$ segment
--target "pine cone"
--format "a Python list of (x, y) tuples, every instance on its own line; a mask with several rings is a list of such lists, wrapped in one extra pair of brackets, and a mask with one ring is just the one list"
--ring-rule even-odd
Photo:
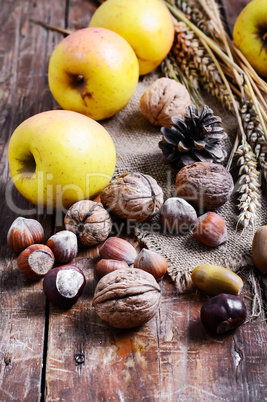
[(219, 163), (224, 160), (226, 153), (221, 146), (220, 141), (228, 137), (221, 125), (221, 121), (220, 117), (214, 115), (212, 109), (205, 105), (200, 115), (197, 109), (193, 104), (186, 108), (186, 112), (183, 119), (176, 116), (172, 117), (173, 127), (161, 127), (162, 141), (159, 142), (159, 146), (163, 153), (163, 156), (166, 162), (169, 163), (174, 170), (178, 170), (180, 165), (186, 165), (201, 161), (202, 162), (214, 162)]

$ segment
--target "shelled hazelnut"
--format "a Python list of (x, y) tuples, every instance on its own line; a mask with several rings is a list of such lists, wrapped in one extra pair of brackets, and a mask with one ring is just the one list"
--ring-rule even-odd
[(55, 260), (54, 254), (50, 248), (45, 245), (41, 244), (33, 244), (28, 247), (19, 254), (18, 261), (18, 267), (23, 274), (30, 279), (37, 280), (45, 276), (49, 270), (53, 267)]
[(110, 216), (108, 212), (101, 203), (88, 200), (83, 200), (77, 202), (70, 207), (65, 216), (64, 221), (65, 227), (66, 229), (75, 233), (81, 243), (86, 246), (90, 246), (94, 245), (99, 244), (105, 240), (108, 236), (111, 230), (112, 224)]
[(10, 247), (17, 253), (21, 252), (29, 246), (36, 243), (42, 243), (44, 236), (44, 230), (41, 224), (37, 220), (23, 217), (17, 217), (14, 221), (10, 227), (7, 236), (7, 242)]
[(67, 263), (77, 256), (78, 250), (78, 244), (76, 235), (72, 232), (67, 230), (63, 230), (56, 233), (50, 237), (47, 241), (46, 245), (53, 251), (55, 258), (58, 263), (63, 264)]

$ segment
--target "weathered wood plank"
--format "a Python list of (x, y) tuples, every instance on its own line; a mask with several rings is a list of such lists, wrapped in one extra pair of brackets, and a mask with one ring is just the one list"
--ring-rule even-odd
[[(0, 102), (1, 117), (0, 122), (1, 127), (0, 158), (0, 206), (1, 220), (0, 243), (0, 287), (1, 291), (0, 334), (0, 401), (38, 401), (40, 397), (44, 340), (46, 299), (43, 294), (41, 282), (33, 282), (26, 279), (19, 271), (17, 265), (17, 256), (7, 246), (6, 237), (9, 226), (17, 216), (27, 216), (36, 217), (37, 212), (14, 188), (10, 179), (7, 159), (8, 139), (16, 127), (24, 120), (35, 113), (52, 108), (54, 104), (47, 85), (47, 55), (56, 39), (57, 34), (50, 34), (38, 26), (30, 22), (30, 18), (48, 20), (64, 15), (64, 10), (57, 2), (47, 1), (29, 2), (25, 1), (0, 1), (1, 17), (0, 27), (1, 31), (0, 57), (1, 61), (1, 79)], [(38, 218), (44, 226), (47, 238), (51, 233), (51, 216), (42, 215)]]

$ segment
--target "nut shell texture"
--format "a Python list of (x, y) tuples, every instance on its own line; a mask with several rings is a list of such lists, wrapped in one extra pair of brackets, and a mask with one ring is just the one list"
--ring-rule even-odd
[(17, 217), (14, 221), (10, 227), (7, 236), (7, 240), (8, 244), (15, 252), (20, 253), (29, 246), (35, 243), (42, 243), (44, 236), (44, 230), (41, 224), (37, 220), (21, 217)]
[(172, 127), (172, 122), (171, 120), (172, 116), (178, 116), (183, 118), (187, 106), (189, 106), (191, 101), (190, 96), (185, 86), (172, 79), (163, 77), (154, 81), (152, 85), (147, 88), (140, 100), (140, 109), (142, 114), (154, 125), (159, 125), (167, 127)]
[(163, 191), (157, 183), (155, 179), (150, 176), (140, 173), (135, 172), (131, 173), (126, 173), (119, 176), (110, 182), (106, 187), (101, 194), (101, 201), (106, 209), (107, 209), (115, 216), (122, 219), (129, 219), (133, 221), (140, 222), (151, 219), (159, 210), (163, 203)]
[(227, 240), (227, 231), (226, 224), (223, 218), (216, 213), (209, 210), (207, 213), (199, 217), (197, 222), (193, 229), (193, 237), (201, 243), (207, 246), (214, 247), (219, 246)]
[(172, 234), (184, 234), (190, 231), (196, 222), (197, 220), (197, 214), (194, 208), (187, 201), (182, 198), (176, 197), (171, 197), (166, 200), (163, 205), (160, 211), (160, 217), (161, 223), (163, 227), (163, 231)]
[(109, 237), (101, 247), (99, 251), (100, 255), (103, 259), (112, 259), (122, 261), (124, 261), (129, 265), (133, 264), (135, 259), (137, 255), (137, 251), (136, 250), (132, 245), (132, 244), (125, 240), (117, 237)]
[(56, 261), (62, 264), (69, 262), (77, 256), (78, 250), (78, 244), (76, 235), (72, 232), (67, 230), (63, 230), (56, 233), (50, 237), (47, 241), (46, 245), (53, 251)]
[(111, 326), (118, 328), (131, 328), (139, 326), (147, 322), (154, 316), (158, 309), (161, 297), (160, 288), (154, 277), (150, 274), (142, 270), (129, 268), (129, 270), (116, 270), (104, 276), (98, 283), (96, 287), (93, 302), (97, 315), (105, 322)]
[(177, 173), (175, 187), (178, 196), (187, 199), (193, 206), (202, 208), (206, 210), (212, 210), (221, 206), (229, 200), (234, 187), (233, 178), (223, 165), (207, 162), (198, 162), (184, 167)]
[(220, 266), (209, 264), (203, 264), (196, 267), (191, 274), (191, 278), (194, 284), (200, 289), (209, 295), (214, 296), (221, 293), (227, 293), (235, 295), (239, 295), (243, 287), (243, 282), (241, 278), (236, 274), (232, 271), (226, 268)]
[(108, 236), (111, 230), (112, 224), (110, 216), (101, 203), (88, 200), (84, 200), (76, 203), (70, 207), (64, 219), (65, 228), (71, 232), (75, 233), (81, 243), (86, 246), (90, 246), (98, 244), (104, 241)]
[(254, 263), (259, 270), (265, 274), (267, 273), (267, 225), (259, 227), (254, 235), (252, 245), (252, 255)]
[(49, 270), (53, 267), (55, 259), (53, 253), (51, 249), (45, 245), (41, 244), (33, 244), (22, 251), (18, 257), (18, 266), (20, 270), (24, 275), (30, 279), (37, 280), (45, 276)]

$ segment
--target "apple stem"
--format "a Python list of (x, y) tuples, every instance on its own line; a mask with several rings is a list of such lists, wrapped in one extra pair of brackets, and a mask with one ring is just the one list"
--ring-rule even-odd
[(69, 35), (74, 32), (73, 31), (56, 26), (48, 24), (42, 21), (33, 19), (30, 19), (31, 22), (41, 26), (47, 29), (58, 32), (64, 34)]

